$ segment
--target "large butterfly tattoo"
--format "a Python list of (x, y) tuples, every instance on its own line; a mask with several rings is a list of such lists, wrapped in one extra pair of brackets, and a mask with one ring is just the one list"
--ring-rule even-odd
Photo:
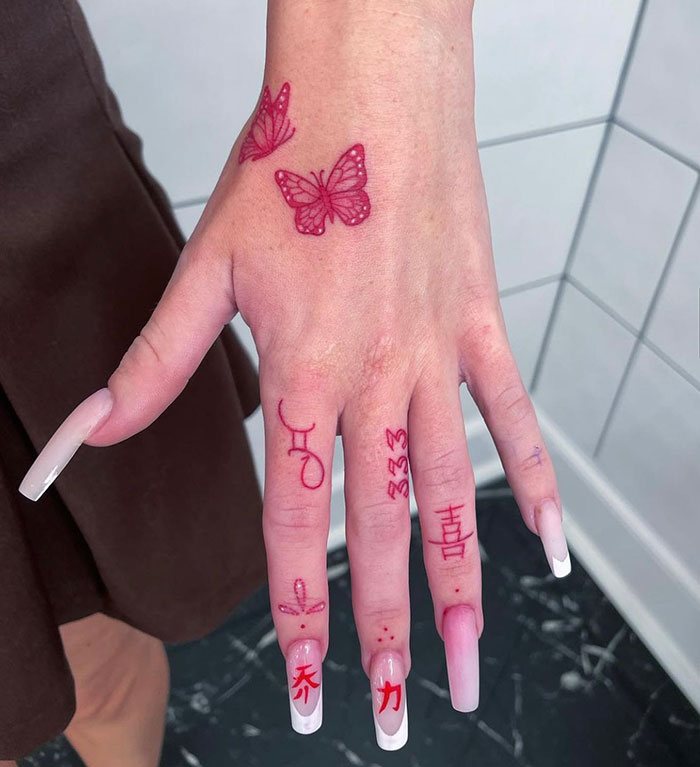
[(323, 169), (318, 175), (312, 172), (314, 182), (288, 170), (278, 170), (275, 174), (275, 179), (288, 205), (295, 209), (295, 222), (298, 233), (319, 236), (325, 232), (325, 220), (328, 216), (332, 224), (336, 214), (345, 225), (354, 226), (361, 224), (368, 218), (371, 208), (369, 196), (364, 190), (367, 179), (364, 148), (362, 144), (355, 144), (342, 155), (328, 176), (327, 181), (323, 179)]
[(287, 112), (290, 95), (290, 83), (285, 83), (273, 102), (269, 88), (265, 85), (261, 103), (252, 125), (243, 142), (239, 157), (239, 164), (250, 158), (254, 161), (267, 156), (293, 136), (295, 129), (291, 125)]

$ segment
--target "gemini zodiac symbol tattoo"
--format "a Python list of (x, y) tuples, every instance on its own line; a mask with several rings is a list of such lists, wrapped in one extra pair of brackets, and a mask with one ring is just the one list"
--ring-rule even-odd
[(244, 140), (239, 157), (239, 165), (249, 158), (255, 161), (267, 156), (291, 138), (295, 132), (287, 115), (287, 111), (290, 95), (290, 84), (285, 82), (275, 100), (272, 100), (269, 87), (265, 86), (263, 93), (262, 100), (251, 127)]
[(437, 510), (433, 512), (441, 516), (442, 539), (438, 540), (428, 540), (429, 543), (436, 544), (441, 547), (442, 555), (444, 560), (457, 557), (463, 559), (465, 551), (465, 541), (473, 535), (473, 530), (466, 535), (462, 535), (461, 526), (461, 520), (458, 511), (463, 508), (463, 505), (454, 506), (450, 505), (446, 508)]
[(364, 222), (370, 214), (371, 207), (369, 196), (364, 190), (367, 179), (364, 148), (362, 144), (356, 144), (341, 155), (325, 182), (323, 178), (324, 170), (318, 174), (312, 173), (313, 181), (293, 172), (280, 169), (275, 174), (275, 179), (288, 205), (295, 209), (295, 225), (299, 233), (320, 236), (325, 232), (325, 220), (328, 216), (332, 224), (336, 214), (346, 226), (356, 226)]
[(321, 600), (312, 600), (312, 605), (307, 605), (307, 600), (306, 587), (303, 579), (297, 578), (294, 583), (294, 591), (296, 604), (292, 605), (281, 602), (278, 606), (279, 611), (285, 614), (292, 615), (310, 614), (320, 612), (325, 609), (325, 601)]
[[(397, 448), (401, 450), (405, 450), (407, 446), (407, 432), (401, 428), (394, 432), (389, 429), (385, 431), (387, 444), (394, 453)], [(404, 453), (397, 458), (391, 457), (388, 460), (388, 471), (395, 477), (399, 477), (402, 475), (408, 475), (409, 468), (407, 455)], [(387, 490), (388, 494), (392, 499), (396, 498), (397, 494), (408, 498), (409, 490), (409, 486), (408, 479), (406, 477), (397, 480), (395, 479), (389, 480)]]
[(301, 454), (301, 462), (300, 481), (305, 488), (314, 490), (319, 488), (324, 481), (325, 471), (322, 461), (315, 453), (308, 448), (308, 435), (315, 427), (315, 423), (305, 429), (293, 427), (287, 423), (282, 413), (283, 398), (278, 402), (278, 413), (280, 420), (286, 429), (292, 434), (292, 447), (287, 451), (289, 456), (296, 452)]

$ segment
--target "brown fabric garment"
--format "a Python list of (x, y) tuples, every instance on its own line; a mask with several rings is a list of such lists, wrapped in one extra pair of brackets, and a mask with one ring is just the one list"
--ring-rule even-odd
[(110, 449), (82, 448), (52, 488), (34, 505), (16, 491), (22, 476), (60, 422), (80, 400), (102, 386), (148, 318), (170, 276), (183, 242), (164, 194), (143, 166), (139, 139), (124, 126), (80, 10), (72, 0), (4, 0), (0, 5), (0, 681), (0, 760), (19, 757), (63, 730), (75, 710), (73, 686), (56, 626), (99, 611), (121, 619), (165, 641), (184, 641), (210, 632), (244, 597), (265, 580), (260, 497), (242, 421), (259, 403), (256, 372), (230, 328), (216, 342), (178, 400), (148, 430)]

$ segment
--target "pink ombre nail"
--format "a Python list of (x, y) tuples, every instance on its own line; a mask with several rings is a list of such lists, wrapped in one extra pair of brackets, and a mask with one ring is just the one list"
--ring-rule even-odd
[(311, 734), (320, 728), (322, 723), (322, 672), (321, 649), (320, 643), (316, 640), (304, 639), (296, 642), (289, 647), (286, 659), (291, 719), (292, 726), (295, 731), (302, 734)]
[(561, 512), (553, 501), (547, 500), (540, 505), (535, 511), (535, 523), (544, 548), (545, 554), (553, 574), (559, 578), (568, 575), (572, 569), (566, 540), (563, 529)]
[(27, 498), (34, 501), (38, 500), (63, 470), (80, 446), (103, 422), (110, 413), (113, 405), (113, 398), (108, 388), (103, 388), (94, 393), (77, 406), (58, 428), (42, 450), (26, 474), (19, 487), (19, 491)]
[(377, 743), (383, 750), (397, 750), (404, 746), (408, 738), (408, 719), (405, 684), (405, 675), (403, 661), (398, 653), (388, 651), (378, 653), (373, 656), (370, 669), (370, 677), (373, 713)]
[(443, 623), (443, 631), (449, 684), (452, 704), (455, 709), (462, 712), (474, 711), (478, 707), (479, 695), (479, 674), (478, 639), (474, 609), (466, 605), (457, 605), (447, 609), (444, 614)]

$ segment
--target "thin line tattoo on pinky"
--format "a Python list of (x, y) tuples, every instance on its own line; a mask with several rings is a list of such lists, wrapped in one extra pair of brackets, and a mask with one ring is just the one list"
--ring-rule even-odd
[(290, 432), (292, 439), (292, 446), (288, 449), (287, 454), (291, 455), (296, 452), (301, 454), (300, 482), (307, 489), (316, 490), (322, 485), (325, 477), (325, 470), (320, 457), (308, 447), (308, 440), (309, 434), (315, 427), (315, 421), (309, 428), (300, 428), (291, 426), (285, 419), (282, 412), (283, 399), (280, 399), (278, 405), (278, 416), (284, 427)]
[[(403, 428), (392, 432), (388, 427), (385, 432), (386, 442), (392, 453), (396, 453), (398, 447), (399, 450), (405, 450), (407, 446), (407, 433)], [(404, 452), (397, 457), (389, 457), (388, 462), (388, 470), (392, 476), (397, 477), (409, 474), (408, 455)], [(398, 496), (408, 497), (409, 493), (409, 485), (407, 477), (405, 476), (400, 479), (390, 479), (387, 488), (387, 492), (393, 501)]]

